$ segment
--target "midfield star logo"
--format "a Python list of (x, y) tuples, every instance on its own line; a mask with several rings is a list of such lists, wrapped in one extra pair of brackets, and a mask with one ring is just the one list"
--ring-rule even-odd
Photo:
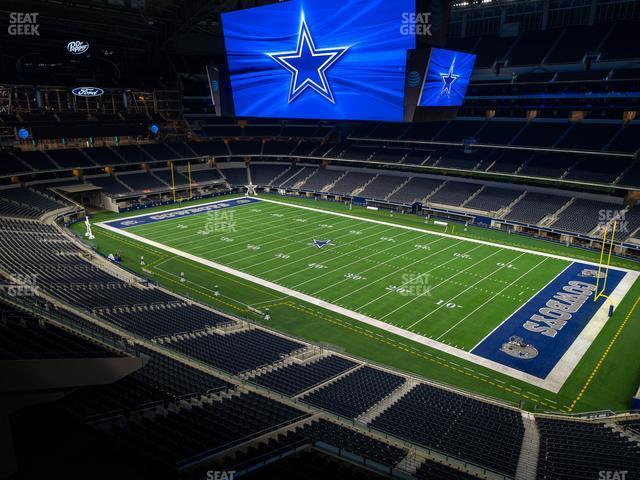
[(447, 73), (440, 73), (441, 78), (443, 82), (443, 85), (440, 94), (446, 93), (447, 97), (450, 97), (451, 91), (453, 84), (459, 77), (459, 75), (455, 75), (454, 72), (455, 60), (455, 56)]
[(301, 22), (298, 35), (296, 50), (292, 52), (267, 53), (267, 55), (291, 73), (288, 101), (290, 103), (309, 87), (331, 102), (335, 104), (332, 91), (326, 77), (326, 71), (340, 58), (345, 54), (349, 47), (321, 48), (316, 48), (302, 11)]

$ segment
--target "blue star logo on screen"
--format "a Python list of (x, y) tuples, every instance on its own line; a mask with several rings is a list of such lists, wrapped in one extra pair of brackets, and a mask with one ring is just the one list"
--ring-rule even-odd
[(454, 74), (455, 57), (454, 57), (447, 73), (441, 73), (440, 75), (443, 82), (442, 88), (440, 94), (446, 93), (447, 97), (450, 97), (453, 84), (459, 77), (459, 75)]
[(330, 102), (335, 104), (335, 100), (329, 83), (326, 76), (326, 71), (343, 56), (349, 47), (317, 48), (302, 12), (301, 21), (298, 36), (296, 50), (292, 52), (267, 53), (267, 55), (291, 73), (288, 101), (290, 103), (306, 90), (311, 89), (315, 91)]

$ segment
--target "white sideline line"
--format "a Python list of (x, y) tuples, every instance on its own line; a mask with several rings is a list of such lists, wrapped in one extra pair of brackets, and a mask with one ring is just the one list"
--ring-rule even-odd
[[(479, 310), (499, 296), (506, 290), (512, 287), (516, 283), (536, 269), (548, 259), (545, 258), (525, 272), (498, 292), (484, 302), (466, 315), (447, 330), (435, 339), (438, 340), (454, 329)], [(471, 349), (471, 351), (485, 339), (490, 335), (500, 326), (505, 322), (502, 322), (492, 330), (490, 334), (488, 335)], [(521, 305), (523, 306), (542, 291), (546, 287), (541, 287), (543, 288), (537, 292), (526, 302)], [(514, 313), (507, 317), (507, 319), (514, 315), (521, 307), (514, 312)], [(571, 264), (560, 272), (563, 273)], [(557, 278), (557, 276), (553, 279)]]
[[(459, 240), (510, 250), (551, 258), (572, 262), (577, 262), (594, 266), (598, 266), (597, 263), (586, 260), (578, 259), (570, 257), (516, 247), (499, 243), (493, 243), (486, 241), (433, 231), (420, 228), (403, 225), (355, 216), (338, 212), (334, 212), (321, 209), (277, 201), (270, 199), (260, 198), (261, 201), (272, 203), (289, 207), (303, 209), (352, 219), (367, 222), (398, 228)], [(634, 270), (618, 267), (611, 266), (610, 269), (614, 269), (626, 272), (634, 272)]]
[[(470, 362), (512, 377), (554, 393), (558, 392), (603, 327), (608, 317), (608, 303), (604, 303), (547, 377), (542, 379), (460, 349), (400, 328), (365, 315), (274, 283), (255, 276), (177, 249), (112, 226), (105, 222), (99, 222), (97, 226), (159, 249), (277, 291), (286, 295), (367, 324), (390, 333), (449, 354)], [(438, 236), (510, 250), (573, 262), (596, 265), (592, 262), (571, 259), (567, 257), (534, 251), (446, 234), (370, 219), (365, 219), (345, 214), (280, 202), (268, 199), (259, 199), (266, 202), (354, 219)], [(622, 299), (638, 277), (640, 273), (617, 267), (610, 268), (628, 272), (610, 296), (616, 304)]]
[[(468, 286), (464, 289), (460, 291), (454, 296), (446, 300), (446, 303), (443, 303), (436, 308), (432, 310), (426, 314), (421, 318), (409, 326), (410, 329), (444, 307), (447, 303), (451, 302), (469, 290), (470, 290), (480, 283), (484, 282), (488, 278), (489, 278), (496, 273), (507, 267), (507, 265), (518, 260), (520, 258), (526, 254), (522, 253), (517, 257), (510, 260), (502, 266), (494, 270), (489, 274), (485, 277), (479, 280)], [(496, 254), (501, 252), (503, 250), (497, 250), (499, 251), (484, 258), (484, 261), (492, 257)], [(433, 287), (434, 289), (446, 282), (442, 282)], [(415, 298), (418, 298), (426, 293), (423, 293), (419, 296)], [(437, 338), (438, 341), (443, 335), (442, 335)], [(477, 265), (481, 262), (479, 262), (474, 265)]]

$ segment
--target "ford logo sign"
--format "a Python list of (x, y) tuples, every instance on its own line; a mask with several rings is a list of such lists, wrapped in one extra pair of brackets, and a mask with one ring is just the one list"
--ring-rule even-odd
[(103, 89), (95, 87), (79, 87), (72, 90), (72, 93), (77, 96), (84, 97), (97, 97), (103, 95), (104, 91)]
[(89, 47), (89, 43), (78, 40), (76, 41), (71, 41), (67, 44), (66, 48), (68, 52), (72, 54), (79, 55), (84, 53), (88, 51)]

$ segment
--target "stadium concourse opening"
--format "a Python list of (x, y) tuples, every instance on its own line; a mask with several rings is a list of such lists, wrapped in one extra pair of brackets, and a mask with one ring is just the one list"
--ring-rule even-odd
[(635, 0), (471, 0), (317, 0), (204, 2), (131, 0), (6, 0), (2, 3), (0, 106), (0, 478), (15, 479), (339, 479), (640, 480), (640, 116), (640, 7)]

